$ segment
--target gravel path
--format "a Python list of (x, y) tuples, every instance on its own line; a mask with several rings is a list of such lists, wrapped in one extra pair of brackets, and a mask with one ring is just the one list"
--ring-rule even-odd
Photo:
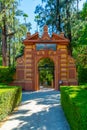
[(8, 121), (5, 122), (0, 129), (1, 130), (70, 130), (69, 126), (64, 115), (63, 111), (61, 107), (60, 100), (60, 92), (53, 90), (39, 90), (41, 91), (33, 92), (23, 92), (23, 96), (21, 105), (18, 107), (18, 111), (14, 112), (9, 118)]

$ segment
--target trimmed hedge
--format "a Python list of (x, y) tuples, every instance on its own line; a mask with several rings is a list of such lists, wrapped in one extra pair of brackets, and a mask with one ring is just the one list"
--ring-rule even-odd
[(0, 83), (8, 84), (9, 83), (12, 81), (13, 81), (13, 76), (15, 72), (15, 69), (11, 67), (8, 67), (0, 66)]
[(64, 112), (69, 123), (71, 128), (71, 130), (87, 130), (87, 85), (85, 86), (76, 86), (78, 87), (72, 86), (64, 86), (66, 87), (62, 86), (60, 87), (61, 93), (61, 102)]
[(9, 114), (13, 111), (16, 106), (18, 106), (21, 101), (22, 94), (22, 90), (21, 87), (13, 86), (0, 85), (0, 122), (2, 120)]

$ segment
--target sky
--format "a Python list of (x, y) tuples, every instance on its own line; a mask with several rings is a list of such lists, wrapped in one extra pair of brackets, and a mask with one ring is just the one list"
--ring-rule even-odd
[[(28, 16), (27, 21), (31, 23), (32, 25), (32, 29), (30, 30), (31, 34), (34, 34), (35, 32), (36, 29), (37, 31), (37, 26), (35, 20), (34, 22), (35, 13), (34, 15), (35, 7), (40, 4), (41, 4), (41, 0), (23, 0), (20, 2), (19, 9), (22, 10), (27, 14), (28, 14), (29, 18)], [(87, 0), (81, 0), (79, 7), (82, 8), (83, 3)], [(23, 19), (22, 19), (19, 21), (23, 21)]]
[[(35, 20), (34, 22), (35, 13), (34, 15), (35, 7), (40, 4), (41, 4), (41, 0), (22, 0), (19, 6), (19, 9), (23, 10), (27, 15), (28, 13), (29, 18), (28, 16), (27, 21), (31, 23), (32, 25), (32, 29), (30, 30), (31, 34), (35, 33), (35, 30), (37, 30), (37, 26)], [(23, 20), (22, 18), (21, 20)]]

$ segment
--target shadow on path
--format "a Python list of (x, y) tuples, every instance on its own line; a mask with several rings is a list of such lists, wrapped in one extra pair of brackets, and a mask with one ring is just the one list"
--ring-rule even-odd
[(51, 90), (49, 90), (47, 91), (28, 92), (23, 92), (23, 96), (21, 105), (19, 106), (19, 110), (12, 115), (9, 119), (2, 127), (0, 130), (32, 130), (70, 130), (69, 127), (69, 126), (66, 120), (62, 109), (60, 103), (60, 93), (57, 91)]

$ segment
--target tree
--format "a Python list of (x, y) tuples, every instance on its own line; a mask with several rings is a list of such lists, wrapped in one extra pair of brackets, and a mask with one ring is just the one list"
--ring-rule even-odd
[[(86, 74), (85, 75), (85, 77), (87, 77), (87, 58), (87, 1), (84, 5), (82, 10), (79, 10), (79, 2), (82, 0), (58, 0), (60, 1), (54, 0), (42, 0), (42, 1), (44, 4), (44, 6), (42, 5), (37, 6), (35, 12), (36, 16), (40, 18), (37, 21), (38, 27), (40, 27), (46, 24), (49, 26), (50, 33), (54, 32), (59, 33), (60, 31), (64, 31), (66, 38), (67, 36), (70, 40), (70, 47), (69, 45), (70, 54), (73, 55), (76, 60), (77, 69), (78, 73), (78, 77), (82, 83), (81, 77), (83, 80), (82, 73)], [(41, 17), (44, 16), (41, 14), (46, 13), (45, 17)], [(85, 80), (83, 81), (87, 82), (87, 78), (84, 78)], [(57, 5), (57, 9), (56, 7)]]
[(77, 69), (78, 73), (78, 77), (79, 83), (83, 83), (85, 82), (86, 84), (87, 80), (87, 22), (85, 13), (87, 10), (87, 3), (85, 3), (83, 7), (82, 12), (81, 10), (79, 14), (80, 16), (80, 17), (76, 23), (74, 23), (74, 27), (72, 31), (73, 37), (73, 41), (74, 45), (73, 50), (73, 56), (75, 57), (76, 61)]
[(7, 37), (13, 35), (14, 33), (15, 32), (10, 32), (10, 29), (13, 27), (10, 25), (14, 25), (12, 24), (13, 20), (14, 19), (11, 20), (8, 18), (12, 17), (10, 18), (14, 17), (14, 13), (13, 12), (15, 11), (11, 9), (13, 8), (14, 10), (13, 5), (13, 2), (14, 4), (15, 0), (9, 0), (11, 1), (6, 0), (2, 1), (2, 0), (0, 2), (1, 7), (0, 10), (1, 8), (0, 21), (0, 27), (2, 31), (2, 50), (3, 64), (5, 67), (7, 65), (6, 60), (7, 62)]
[[(65, 32), (66, 37), (68, 37), (71, 43), (72, 43), (72, 27), (73, 29), (72, 23), (75, 19), (73, 19), (73, 15), (75, 15), (77, 19), (78, 14), (77, 16), (78, 13), (79, 15), (79, 11), (78, 6), (80, 0), (42, 0), (42, 2), (45, 3), (43, 7), (43, 5), (44, 4), (40, 5), (37, 6), (35, 11), (36, 17), (37, 18), (38, 17), (39, 19), (38, 20), (36, 19), (36, 21), (38, 25), (40, 28), (45, 24), (47, 24), (49, 27), (50, 33), (51, 35), (53, 31), (54, 32), (58, 33), (62, 31)], [(72, 44), (71, 45), (70, 43), (69, 49), (71, 54), (72, 54)]]
[[(30, 31), (31, 27), (31, 24), (29, 23), (25, 23), (28, 25), (22, 24), (20, 24), (18, 18), (16, 17), (22, 16), (23, 18), (25, 13), (22, 11), (17, 9), (18, 5), (18, 0), (1, 0), (0, 3), (1, 6), (0, 7), (1, 14), (0, 15), (0, 28), (2, 33), (1, 34), (2, 40), (1, 44), (2, 48), (2, 52), (3, 64), (4, 66), (12, 64), (14, 65), (15, 63), (15, 54), (16, 56), (18, 49), (16, 48), (18, 48), (16, 44), (18, 44), (22, 41), (21, 40), (25, 34), (24, 35), (24, 31), (26, 34), (27, 28), (27, 26)], [(8, 60), (8, 64), (7, 62)]]

